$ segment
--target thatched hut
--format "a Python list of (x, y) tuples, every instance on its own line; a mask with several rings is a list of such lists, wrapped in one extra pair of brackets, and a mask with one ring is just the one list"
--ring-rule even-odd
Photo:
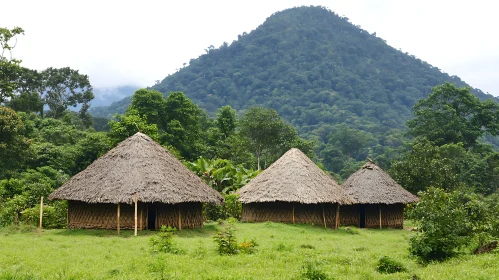
[(355, 200), (354, 204), (342, 208), (342, 212), (340, 220), (340, 225), (347, 225), (356, 226), (362, 228), (402, 228), (404, 218), (403, 214), (405, 205), (411, 203), (417, 202), (419, 198), (406, 190), (401, 186), (379, 167), (370, 161), (359, 170), (350, 176), (342, 185), (342, 186), (350, 197)]
[(76, 228), (129, 229), (134, 228), (137, 222), (140, 229), (157, 229), (163, 225), (175, 227), (179, 229), (201, 227), (203, 224), (202, 203), (222, 203), (223, 199), (220, 194), (207, 185), (164, 148), (146, 135), (141, 133), (137, 133), (120, 143), (114, 148), (95, 161), (84, 170), (73, 177), (50, 195), (49, 199), (68, 200), (68, 228)]
[(348, 204), (352, 202), (339, 185), (304, 154), (300, 150), (293, 148), (287, 152), (279, 159), (238, 191), (242, 205), (242, 221), (262, 222), (267, 221), (290, 223), (305, 223), (321, 225), (326, 227), (337, 228), (339, 223), (339, 204)]

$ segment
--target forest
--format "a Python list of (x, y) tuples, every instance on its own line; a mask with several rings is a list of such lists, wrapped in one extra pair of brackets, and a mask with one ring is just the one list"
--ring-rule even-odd
[[(129, 98), (108, 108), (89, 108), (93, 95), (88, 76), (70, 68), (48, 68), (42, 71), (25, 68), (15, 56), (13, 41), (24, 34), (23, 28), (0, 28), (1, 57), (0, 68), (0, 227), (21, 223), (36, 223), (40, 197), (46, 197), (54, 190), (123, 140), (139, 131), (148, 135), (167, 149), (229, 200), (235, 191), (271, 164), (290, 148), (299, 148), (341, 183), (370, 157), (405, 188), (424, 199), (408, 215), (420, 223), (421, 234), (411, 239), (412, 252), (428, 260), (446, 258), (463, 246), (483, 245), (499, 237), (498, 211), (499, 157), (497, 136), (499, 132), (499, 100), (470, 87), (456, 76), (451, 77), (425, 62), (391, 47), (382, 40), (322, 7), (300, 7), (276, 13), (254, 31), (218, 48), (208, 47), (206, 53), (152, 87), (138, 90)], [(47, 229), (65, 226), (66, 206), (64, 202), (52, 201), (45, 206)], [(214, 220), (237, 215), (237, 209), (208, 209), (207, 214)], [(445, 235), (450, 245), (435, 246), (441, 251), (431, 251), (427, 245)], [(433, 224), (444, 221), (446, 230), (432, 231)], [(461, 213), (456, 219), (447, 213)], [(445, 213), (427, 217), (425, 213)]]

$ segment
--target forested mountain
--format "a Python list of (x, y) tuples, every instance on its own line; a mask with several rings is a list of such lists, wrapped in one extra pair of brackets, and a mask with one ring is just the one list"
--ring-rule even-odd
[[(151, 87), (166, 94), (173, 91), (181, 91), (213, 117), (217, 109), (228, 104), (240, 112), (252, 106), (272, 107), (286, 120), (296, 127), (302, 136), (317, 139), (319, 143), (317, 151), (328, 169), (339, 171), (334, 166), (338, 157), (351, 157), (357, 160), (364, 160), (367, 155), (378, 156), (384, 153), (387, 147), (398, 147), (402, 142), (397, 134), (406, 129), (406, 121), (412, 117), (412, 107), (419, 99), (427, 97), (433, 87), (448, 81), (460, 87), (469, 86), (457, 76), (450, 76), (437, 68), (413, 56), (387, 45), (385, 41), (349, 22), (348, 18), (342, 17), (323, 7), (298, 7), (275, 13), (254, 31), (240, 35), (237, 40), (229, 44), (225, 43), (218, 48), (208, 47), (205, 54), (190, 61), (188, 65)], [(124, 111), (128, 100), (124, 100), (106, 109), (106, 114)], [(481, 99), (495, 98), (473, 88), (473, 93)], [(345, 147), (345, 141), (359, 142)]]

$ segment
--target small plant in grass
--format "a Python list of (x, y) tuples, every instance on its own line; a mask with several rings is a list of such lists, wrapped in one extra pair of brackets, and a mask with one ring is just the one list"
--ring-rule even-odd
[(252, 240), (248, 241), (246, 241), (238, 245), (239, 247), (239, 251), (243, 253), (250, 254), (254, 254), (252, 253), (256, 252), (256, 248), (258, 245), (256, 241)]
[(177, 230), (169, 226), (167, 227), (163, 225), (157, 235), (151, 237), (150, 241), (149, 241), (152, 253), (166, 253), (181, 254), (184, 252), (174, 246), (173, 237)]
[(236, 237), (235, 236), (235, 230), (232, 226), (228, 226), (223, 230), (218, 232), (216, 236), (214, 238), (215, 243), (218, 245), (217, 250), (220, 255), (232, 255), (236, 254), (240, 251), (239, 250)]
[(379, 273), (389, 274), (393, 273), (402, 272), (406, 271), (406, 270), (402, 263), (401, 263), (386, 256), (383, 256), (378, 262), (376, 269)]
[(308, 263), (302, 267), (302, 270), (299, 278), (297, 279), (317, 280), (326, 280), (331, 279), (328, 275), (321, 270), (315, 265), (311, 263)]

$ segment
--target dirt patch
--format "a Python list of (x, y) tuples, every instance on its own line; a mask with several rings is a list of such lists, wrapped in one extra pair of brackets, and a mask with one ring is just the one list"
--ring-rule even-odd
[(476, 249), (475, 249), (473, 253), (476, 254), (490, 253), (492, 251), (497, 248), (498, 245), (498, 241), (493, 241), (480, 247)]

